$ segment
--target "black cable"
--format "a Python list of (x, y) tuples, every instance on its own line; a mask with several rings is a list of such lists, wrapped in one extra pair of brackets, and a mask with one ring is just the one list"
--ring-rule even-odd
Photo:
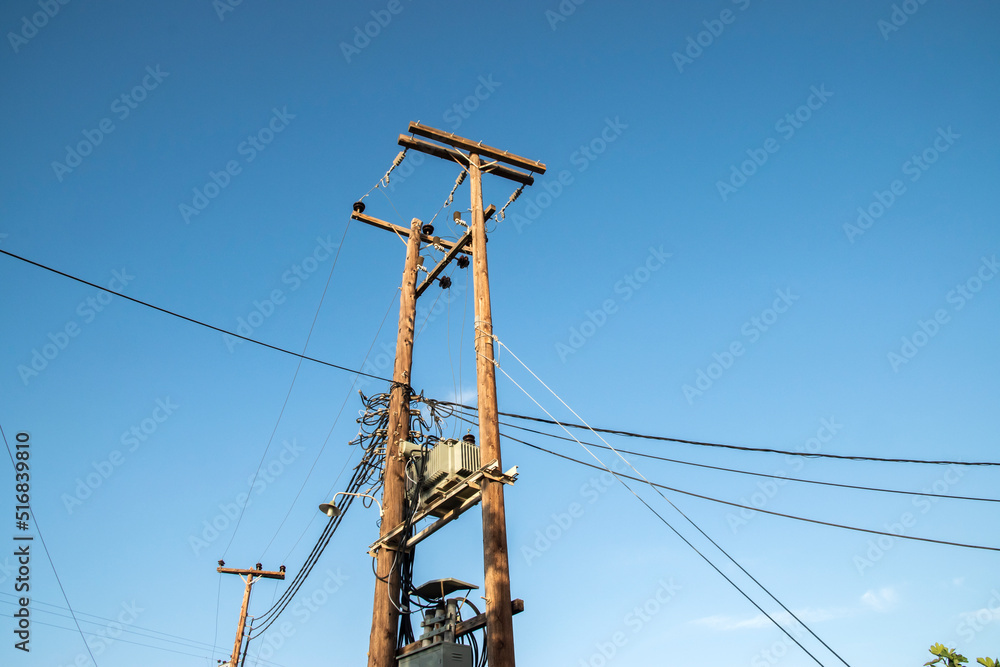
[[(819, 665), (824, 667), (822, 663), (807, 649), (780, 623), (764, 611), (764, 609), (692, 543), (671, 524), (644, 499), (635, 492), (624, 480), (625, 476), (611, 471), (603, 466), (601, 470), (609, 472), (651, 512), (688, 546), (697, 554), (780, 630), (796, 645)], [(750, 578), (769, 596), (794, 618), (814, 637), (849, 667), (851, 667), (803, 622), (799, 619), (762, 584), (751, 576)], [(592, 467), (599, 467), (584, 462), (576, 461)], [(630, 477), (629, 479), (649, 483), (645, 480), (640, 480)], [(523, 442), (508, 436), (504, 436), (519, 442)], [(523, 443), (536, 448), (543, 449), (527, 443)], [(723, 551), (726, 556), (733, 560), (727, 553)], [(561, 455), (557, 455), (572, 460), (577, 461)], [(750, 575), (741, 567), (745, 574)], [(458, 418), (463, 418), (461, 414)], [(484, 653), (486, 648), (484, 644)]]
[(104, 287), (1, 249), (0, 253), (69, 279), (119, 297), (157, 311), (221, 333), (271, 349), (288, 355), (347, 372), (391, 383), (390, 379), (381, 377), (298, 353), (232, 332), (141, 300)]
[(650, 459), (715, 470), (746, 475), (810, 484), (877, 492), (948, 499), (987, 502), (1000, 502), (1000, 499), (963, 496), (872, 487), (807, 479), (735, 469), (681, 460), (640, 452), (622, 449), (617, 449), (601, 444), (576, 440), (571, 438), (541, 431), (500, 421), (501, 425), (565, 441), (574, 442), (588, 446), (622, 453)]
[[(826, 458), (846, 460), (898, 463), (975, 466), (1000, 466), (1000, 462), (979, 462), (888, 458), (799, 452), (767, 448), (759, 448), (682, 439), (663, 436), (648, 435), (613, 429), (593, 428), (585, 425), (563, 422), (506, 412), (499, 412), (497, 414), (514, 418), (579, 429), (643, 439), (672, 442), (701, 446), (731, 449), (740, 451), (772, 453), (813, 458)], [(436, 401), (441, 404), (452, 405), (476, 412), (476, 407), (445, 401)]]
[[(612, 472), (613, 475), (639, 482), (647, 483), (652, 486), (713, 502), (790, 519), (855, 531), (917, 541), (935, 543), (944, 545), (992, 551), (1000, 551), (1000, 547), (994, 547), (966, 544), (928, 538), (919, 537), (850, 526), (771, 511), (718, 499), (683, 490), (657, 483), (649, 482), (638, 477)], [(501, 433), (503, 437), (555, 456), (592, 468), (604, 471), (606, 468), (567, 456)]]

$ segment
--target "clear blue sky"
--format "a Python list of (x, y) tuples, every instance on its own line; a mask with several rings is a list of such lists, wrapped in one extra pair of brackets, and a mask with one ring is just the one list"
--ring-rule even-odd
[[(0, 8), (0, 74), (7, 101), (0, 110), (0, 248), (222, 328), (251, 327), (253, 338), (301, 352), (312, 356), (351, 368), (366, 368), (388, 376), (404, 247), (390, 234), (348, 222), (352, 203), (376, 184), (398, 151), (396, 136), (415, 120), (546, 162), (550, 171), (510, 207), (489, 238), (495, 332), (556, 393), (593, 425), (747, 446), (898, 458), (997, 460), (1000, 289), (996, 211), (1000, 7), (988, 0), (800, 3), (754, 0), (677, 3), (245, 2), (97, 3), (15, 0)], [(322, 530), (316, 506), (344, 486), (359, 402), (352, 374), (294, 358), (193, 325), (0, 255), (0, 421), (12, 448), (18, 431), (31, 434), (31, 506), (66, 594), (88, 633), (106, 633), (119, 616), (129, 629), (110, 645), (91, 636), (98, 665), (214, 665), (231, 647), (243, 587), (215, 572), (216, 562), (297, 571)], [(622, 487), (603, 485), (596, 472), (508, 441), (504, 464), (520, 466), (521, 478), (507, 496), (513, 594), (527, 603), (514, 625), (522, 665), (637, 665), (667, 662), (796, 667), (815, 664)], [(931, 642), (946, 642), (972, 657), (1000, 653), (998, 553), (886, 538), (740, 511), (690, 496), (667, 495), (853, 666), (923, 664)], [(787, 483), (636, 458), (635, 466), (654, 481), (720, 499), (825, 521), (997, 547), (997, 505)], [(300, 594), (326, 603), (288, 613), (291, 631), (261, 651), (262, 665), (364, 664), (373, 584), (367, 548), (377, 533), (375, 511), (354, 507)], [(615, 446), (713, 465), (859, 485), (997, 498), (997, 470), (789, 458), (617, 438)], [(474, 400), (469, 274), (455, 269), (451, 294), (422, 296), (413, 385), (435, 398)], [(14, 650), (12, 556), (0, 557), (3, 664), (69, 666), (86, 652), (38, 539), (32, 549), (32, 652)], [(387, 220), (432, 219), (458, 175), (455, 166), (410, 155), (383, 191), (370, 193), (367, 212)], [(421, 546), (414, 578), (482, 581), (478, 509)], [(769, 612), (781, 611), (648, 488), (636, 490)], [(573, 417), (504, 350), (500, 366), (558, 418)], [(501, 410), (541, 416), (541, 410), (502, 374), (498, 382)], [(14, 552), (14, 476), (0, 475), (6, 555)], [(263, 613), (285, 584), (264, 581), (255, 588), (250, 614)], [(576, 458), (588, 457), (576, 444), (532, 435), (528, 440)], [(503, 206), (513, 184), (487, 177), (485, 201)], [(248, 489), (252, 499), (237, 531), (225, 512)], [(803, 642), (826, 665), (841, 664), (809, 637)], [(441, 234), (455, 234), (446, 208), (434, 222)], [(259, 463), (271, 472), (248, 485)], [(464, 186), (453, 208), (469, 207)]]

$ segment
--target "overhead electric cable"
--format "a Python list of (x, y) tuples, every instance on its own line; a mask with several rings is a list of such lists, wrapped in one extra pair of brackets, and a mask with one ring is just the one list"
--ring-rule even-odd
[[(638, 500), (688, 546), (767, 618), (780, 630), (819, 665), (824, 667), (822, 663), (792, 635), (789, 631), (770, 615), (734, 581), (671, 524), (644, 499), (640, 496), (624, 481), (623, 476), (611, 470), (595, 455), (581, 443), (582, 447), (602, 465), (601, 469), (605, 470), (616, 479)], [(497, 369), (502, 373), (540, 408), (545, 411), (544, 407), (522, 387), (499, 365), (495, 364)]]
[[(804, 622), (726, 551), (719, 545), (679, 508), (647, 479), (636, 467), (597, 433), (587, 425), (585, 420), (528, 367), (516, 354), (497, 337), (493, 336), (494, 340), (502, 347), (537, 381), (606, 445), (647, 484), (666, 502), (747, 576), (787, 613), (793, 618), (831, 653), (847, 667), (848, 663)], [(581, 443), (582, 447), (604, 466), (603, 462)], [(554, 417), (546, 411), (550, 419)], [(563, 429), (569, 434), (568, 429)], [(774, 621), (777, 626), (781, 625)], [(799, 644), (800, 648), (806, 649)]]
[[(596, 433), (603, 433), (650, 440), (673, 442), (701, 446), (723, 448), (742, 451), (771, 453), (812, 458), (825, 458), (845, 460), (897, 463), (972, 466), (1000, 466), (1000, 462), (980, 462), (941, 460), (907, 459), (802, 452), (767, 448), (761, 448), (699, 441), (636, 433), (622, 430), (591, 427), (585, 425), (505, 412), (498, 412), (499, 415), (565, 427), (592, 431)], [(455, 406), (475, 411), (477, 407), (446, 401), (437, 401), (442, 404)]]
[[(1000, 499), (962, 496), (929, 492), (923, 492), (856, 485), (792, 477), (779, 474), (771, 474), (723, 467), (675, 459), (642, 452), (627, 450), (618, 448), (619, 452), (645, 458), (684, 465), (733, 473), (779, 480), (867, 491), (945, 499), (987, 502), (1000, 502)], [(545, 432), (500, 421), (501, 425), (565, 441), (579, 442), (572, 438)], [(586, 445), (607, 450), (612, 449), (608, 446), (590, 442), (582, 442)]]
[(374, 375), (302, 354), (299, 354), (281, 347), (250, 338), (158, 306), (96, 284), (4, 250), (0, 249), (0, 253), (77, 282), (160, 312), (215, 331), (289, 355), (343, 371), (391, 383), (391, 379)]
[[(723, 500), (672, 487), (662, 484), (647, 481), (635, 476), (630, 476), (623, 473), (611, 473), (620, 475), (625, 478), (646, 483), (654, 487), (671, 491), (713, 502), (790, 519), (854, 531), (924, 542), (967, 548), (994, 551), (1000, 551), (1000, 547), (995, 547), (967, 544), (922, 537), (912, 536), (828, 522), (773, 511)], [(505, 434), (500, 434), (508, 439), (549, 454), (585, 466), (601, 470), (605, 468), (556, 452), (547, 449)]]

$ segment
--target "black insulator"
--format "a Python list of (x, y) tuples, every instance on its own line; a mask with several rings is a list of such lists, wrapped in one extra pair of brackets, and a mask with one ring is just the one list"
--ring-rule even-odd
[(476, 439), (474, 435), (470, 433), (467, 433), (467, 434), (463, 436), (462, 440), (467, 443), (469, 444), (473, 444), (473, 446), (476, 442)]
[(220, 559), (218, 562), (218, 564), (220, 567), (224, 567), (225, 565), (225, 564), (224, 560)]
[(457, 261), (457, 265), (460, 269), (464, 269), (468, 267), (470, 263), (468, 256), (463, 255), (458, 257)]
[(433, 225), (429, 224), (424, 224), (421, 229), (423, 234), (429, 236), (433, 235), (434, 231)]
[(363, 213), (365, 210), (365, 205), (362, 201), (358, 201), (353, 204), (353, 210), (357, 213)]
[(286, 569), (287, 568), (283, 565), (282, 564), (279, 568), (279, 570), (281, 573), (285, 573)]
[(262, 570), (262, 564), (258, 562), (257, 564), (256, 562), (256, 568), (258, 571)]
[(451, 279), (447, 276), (444, 276), (439, 279), (439, 283), (442, 289), (449, 289), (452, 283)]

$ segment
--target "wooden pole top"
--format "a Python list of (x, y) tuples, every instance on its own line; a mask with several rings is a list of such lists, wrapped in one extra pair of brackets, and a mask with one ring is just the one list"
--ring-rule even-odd
[[(402, 134), (398, 137), (398, 144), (404, 148), (411, 149), (450, 161), (454, 161), (464, 167), (469, 167), (469, 157), (462, 151), (431, 143)], [(489, 164), (482, 167), (483, 173), (490, 173), (526, 185), (531, 185), (535, 182), (531, 174), (499, 164)]]
[(474, 153), (506, 163), (510, 165), (541, 174), (546, 172), (546, 164), (526, 158), (483, 144), (481, 141), (477, 142), (415, 122), (410, 122), (408, 130), (411, 134), (418, 135)]
[(282, 581), (285, 577), (285, 572), (280, 572), (268, 571), (253, 569), (243, 569), (218, 567), (216, 572), (223, 573), (246, 575), (251, 575), (264, 578), (281, 579)]

